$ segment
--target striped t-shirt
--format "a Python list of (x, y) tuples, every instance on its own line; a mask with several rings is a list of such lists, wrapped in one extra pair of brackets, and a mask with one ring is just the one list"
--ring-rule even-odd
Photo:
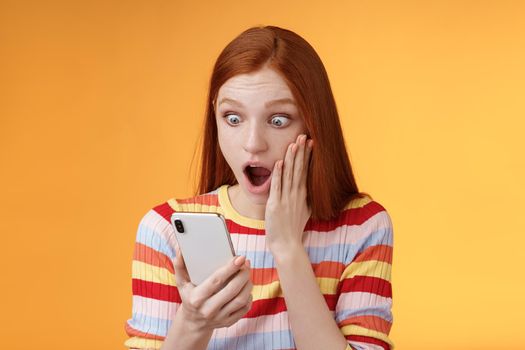
[[(173, 227), (170, 222), (171, 214), (176, 211), (209, 212), (219, 213), (224, 216), (236, 254), (245, 256), (251, 263), (251, 274), (253, 303), (250, 311), (233, 326), (215, 329), (208, 346), (208, 350), (239, 349), (295, 349), (295, 345), (286, 307), (273, 257), (265, 242), (264, 221), (241, 216), (232, 206), (225, 185), (210, 193), (183, 200), (172, 199), (150, 210), (141, 221), (138, 228), (132, 265), (132, 286), (133, 300), (132, 317), (125, 323), (125, 329), (129, 337), (124, 344), (131, 349), (159, 349), (166, 335), (181, 301), (175, 282), (174, 267), (176, 241)], [(328, 221), (310, 220), (306, 224), (303, 242), (322, 294), (336, 322), (349, 344), (348, 349), (390, 349), (394, 346), (388, 336), (393, 320), (391, 310), (392, 303), (391, 270), (393, 237), (390, 217), (382, 206), (368, 197), (353, 199), (336, 219)]]

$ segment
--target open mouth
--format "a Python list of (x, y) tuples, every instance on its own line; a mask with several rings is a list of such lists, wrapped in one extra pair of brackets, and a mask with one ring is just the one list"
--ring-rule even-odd
[(246, 176), (252, 185), (257, 187), (261, 186), (267, 182), (271, 175), (271, 171), (270, 170), (263, 167), (251, 166), (247, 166), (244, 170), (244, 172)]

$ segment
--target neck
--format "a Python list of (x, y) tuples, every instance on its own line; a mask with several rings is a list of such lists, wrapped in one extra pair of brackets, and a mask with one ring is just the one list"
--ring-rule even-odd
[(228, 196), (233, 207), (240, 215), (253, 219), (260, 220), (264, 220), (266, 207), (266, 203), (259, 204), (251, 202), (242, 192), (242, 190), (238, 184), (228, 188)]

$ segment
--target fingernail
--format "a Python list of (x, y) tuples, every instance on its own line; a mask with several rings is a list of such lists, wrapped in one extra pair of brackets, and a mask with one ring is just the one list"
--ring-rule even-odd
[(251, 265), (251, 263), (249, 259), (246, 259), (245, 262), (245, 266), (249, 268)]
[(244, 262), (245, 257), (243, 256), (239, 256), (234, 259), (234, 264), (237, 266), (241, 266)]

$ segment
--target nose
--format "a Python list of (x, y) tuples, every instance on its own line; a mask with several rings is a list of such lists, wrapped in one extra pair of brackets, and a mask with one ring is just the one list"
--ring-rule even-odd
[(268, 143), (263, 128), (254, 123), (248, 127), (246, 131), (245, 139), (243, 141), (243, 147), (246, 152), (254, 154), (262, 152), (268, 150)]

